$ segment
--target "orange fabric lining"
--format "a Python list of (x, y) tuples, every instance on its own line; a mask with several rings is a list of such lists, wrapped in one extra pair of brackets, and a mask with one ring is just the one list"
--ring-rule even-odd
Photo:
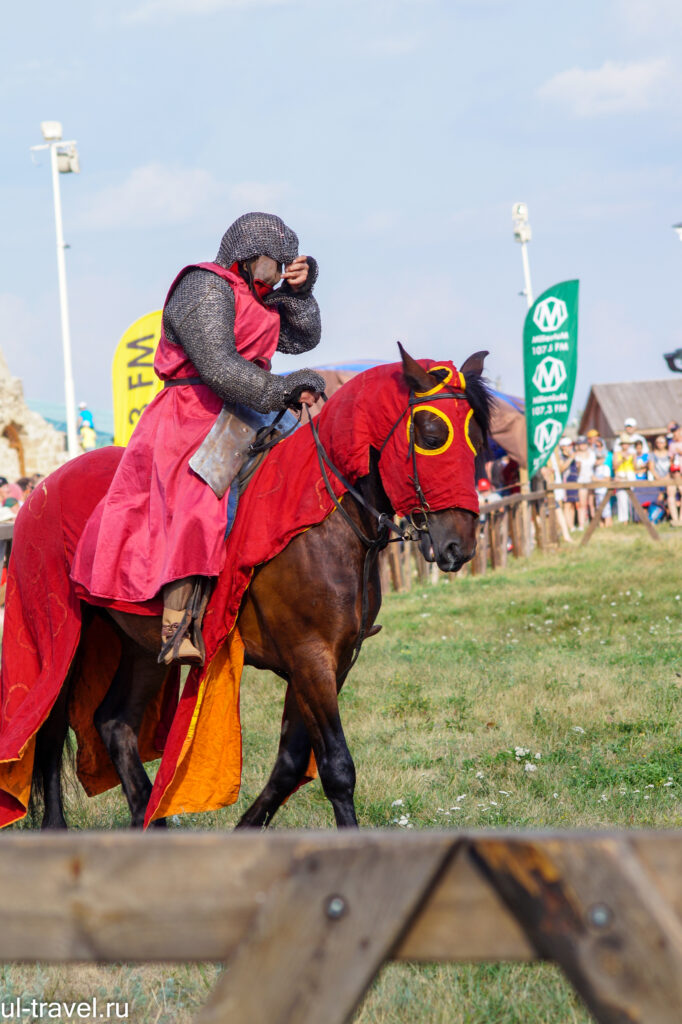
[(244, 647), (236, 627), (213, 658), (204, 675), (199, 688), (189, 727), (177, 760), (174, 774), (153, 813), (151, 820), (185, 813), (212, 810), (234, 803), (239, 795), (242, 761), (241, 730), (239, 712), (239, 690), (244, 658)]

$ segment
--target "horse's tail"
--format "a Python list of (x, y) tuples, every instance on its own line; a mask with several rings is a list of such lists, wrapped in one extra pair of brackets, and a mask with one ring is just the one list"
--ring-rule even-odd
[[(35, 749), (31, 789), (27, 810), (27, 815), (30, 827), (39, 828), (43, 824), (46, 806), (45, 793), (46, 774), (50, 774), (50, 791), (54, 795), (54, 785), (58, 786), (59, 804), (63, 806), (65, 790), (76, 777), (76, 746), (73, 736), (68, 727), (68, 702), (70, 691), (70, 680), (68, 677), (48, 717), (38, 731)], [(55, 811), (54, 800), (49, 800), (50, 809), (53, 815)], [(56, 824), (56, 820), (52, 822), (44, 822), (47, 826)]]

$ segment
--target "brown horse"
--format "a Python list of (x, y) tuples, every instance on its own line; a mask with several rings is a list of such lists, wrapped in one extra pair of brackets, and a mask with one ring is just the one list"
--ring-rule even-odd
[[(394, 514), (379, 471), (379, 450), (370, 450), (370, 472), (355, 483), (355, 491), (347, 494), (342, 504), (347, 515), (330, 515), (319, 525), (297, 535), (279, 555), (257, 569), (240, 607), (237, 624), (244, 644), (246, 664), (274, 672), (289, 683), (276, 762), (264, 789), (236, 827), (264, 827), (304, 777), (312, 747), (325, 794), (332, 804), (337, 826), (357, 826), (354, 802), (355, 769), (343, 732), (337, 697), (353, 659), (358, 640), (370, 633), (381, 603), (377, 552), (388, 540), (385, 523)], [(138, 734), (145, 709), (162, 685), (168, 668), (157, 663), (159, 619), (88, 607), (85, 614), (110, 616), (121, 639), (122, 655), (112, 683), (94, 718), (96, 726), (119, 776), (131, 811), (132, 826), (142, 826), (152, 787), (138, 753)], [(456, 572), (475, 552), (478, 518), (473, 512), (455, 507), (431, 513), (426, 492), (414, 505), (422, 505), (417, 524), (424, 553), (447, 572)], [(34, 778), (41, 780), (44, 797), (43, 828), (65, 828), (60, 785), (61, 758), (68, 727), (69, 679), (37, 736)], [(464, 396), (474, 412), (468, 434), (471, 446), (480, 452), (485, 444), (490, 418), (490, 396), (481, 377), (485, 353), (475, 353), (463, 365)], [(437, 452), (446, 442), (447, 422), (433, 411), (412, 411), (413, 441), (418, 450)], [(429, 373), (401, 349), (404, 378), (411, 395), (432, 394), (442, 379)], [(413, 459), (417, 498), (421, 489)], [(314, 588), (306, 588), (306, 580), (315, 580)]]

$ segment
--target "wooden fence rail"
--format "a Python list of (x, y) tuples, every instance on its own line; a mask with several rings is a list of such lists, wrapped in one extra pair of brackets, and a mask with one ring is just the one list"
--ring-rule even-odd
[[(561, 541), (577, 541), (578, 537), (572, 538), (563, 519), (562, 511), (555, 498), (555, 492), (563, 490), (606, 490), (594, 516), (580, 537), (581, 547), (588, 543), (599, 525), (602, 508), (616, 491), (627, 491), (638, 518), (653, 541), (660, 540), (660, 534), (643, 508), (637, 492), (648, 489), (663, 489), (680, 483), (668, 478), (658, 481), (641, 480), (627, 481), (613, 479), (582, 484), (549, 483), (545, 489), (514, 494), (500, 499), (495, 499), (481, 506), (481, 524), (477, 551), (473, 559), (458, 575), (481, 575), (487, 571), (506, 567), (509, 559), (527, 557), (533, 549), (545, 550), (556, 548)], [(399, 546), (392, 544), (382, 557), (383, 590), (409, 591), (414, 576), (421, 583), (437, 581), (443, 574), (424, 560), (416, 545)]]
[(599, 1022), (610, 1024), (679, 1024), (682, 1002), (682, 831), (594, 833), (414, 832), (372, 830), (364, 832), (284, 832), (245, 834), (174, 832), (167, 834), (104, 833), (48, 835), (14, 831), (0, 838), (0, 961), (228, 961), (228, 967), (198, 1018), (198, 1024), (340, 1024), (349, 1017), (385, 961), (551, 960), (560, 965)]

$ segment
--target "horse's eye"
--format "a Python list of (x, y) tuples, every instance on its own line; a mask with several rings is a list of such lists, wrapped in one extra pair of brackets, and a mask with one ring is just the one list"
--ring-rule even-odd
[(417, 430), (417, 442), (419, 446), (431, 450), (439, 449), (444, 443), (447, 437), (447, 430), (442, 420), (430, 417), (428, 414), (418, 414), (414, 417)]

